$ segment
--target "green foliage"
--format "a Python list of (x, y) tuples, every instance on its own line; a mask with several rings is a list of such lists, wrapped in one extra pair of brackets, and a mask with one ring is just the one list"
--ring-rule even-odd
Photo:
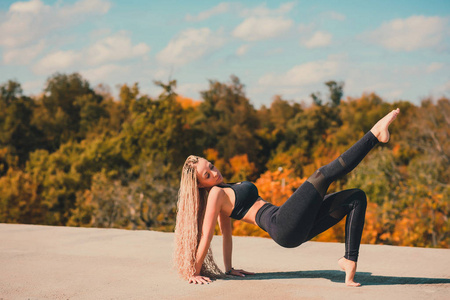
[(6, 84), (0, 85), (0, 148), (5, 147), (10, 149), (11, 154), (18, 156), (19, 164), (23, 166), (28, 158), (29, 153), (38, 147), (38, 142), (41, 134), (35, 126), (31, 124), (32, 115), (35, 105), (32, 99), (22, 95), (22, 90), (19, 83), (12, 81), (8, 81)]
[(181, 165), (188, 153), (189, 140), (185, 138), (189, 136), (189, 130), (184, 127), (185, 121), (185, 113), (175, 98), (175, 94), (164, 91), (159, 98), (154, 100), (144, 96), (140, 97), (133, 106), (129, 121), (125, 122), (121, 134), (123, 140), (122, 145), (123, 155), (125, 159), (133, 164), (137, 164), (140, 160), (162, 161), (164, 165), (174, 164), (173, 167)]
[[(391, 142), (375, 148), (357, 169), (330, 188), (361, 188), (367, 193), (369, 201), (364, 242), (433, 247), (448, 247), (450, 223), (450, 100), (445, 98), (436, 101), (424, 100), (419, 107), (405, 101), (389, 104), (375, 94), (364, 94), (360, 98), (343, 100), (343, 82), (327, 81), (328, 94), (324, 99), (318, 92), (312, 94), (312, 105), (299, 104), (276, 95), (270, 106), (256, 110), (246, 96), (244, 85), (234, 75), (228, 83), (209, 81), (209, 88), (201, 93), (201, 103), (177, 95), (175, 79), (168, 82), (154, 81), (163, 90), (156, 98), (141, 94), (138, 84), (121, 86), (118, 100), (114, 99), (102, 85), (94, 89), (78, 74), (54, 74), (48, 81), (42, 95), (32, 98), (24, 95), (18, 82), (10, 81), (0, 86), (0, 222), (163, 230), (172, 231), (175, 223), (177, 193), (181, 166), (189, 154), (204, 155), (214, 162), (230, 181), (259, 180), (268, 174), (278, 174), (281, 167), (300, 183), (316, 169), (334, 159), (367, 132), (377, 120), (396, 107), (401, 107), (401, 114), (391, 128)], [(264, 186), (272, 193), (282, 196), (291, 190), (273, 190), (269, 177)], [(262, 234), (247, 226), (239, 226), (239, 234)], [(337, 237), (344, 231), (336, 230)]]
[(167, 178), (167, 172), (161, 165), (155, 166), (153, 162), (139, 165), (139, 178), (134, 179), (132, 174), (123, 174), (118, 177), (112, 178), (104, 170), (95, 174), (92, 179), (92, 184), (90, 190), (79, 191), (76, 196), (76, 204), (67, 225), (78, 226), (111, 227), (135, 229), (146, 229), (173, 230), (173, 221), (175, 216), (176, 206), (175, 202), (177, 191), (174, 184), (174, 178)]
[(257, 161), (257, 156), (260, 149), (260, 143), (254, 130), (260, 127), (256, 111), (245, 96), (244, 87), (236, 76), (232, 76), (230, 84), (224, 84), (217, 81), (210, 81), (209, 90), (201, 92), (203, 100), (199, 107), (199, 115), (195, 126), (203, 135), (196, 137), (198, 142), (205, 148), (215, 148), (227, 160), (238, 154), (247, 154), (250, 161)]
[(377, 148), (360, 165), (360, 167), (356, 168), (349, 176), (347, 183), (347, 187), (356, 186), (367, 192), (365, 193), (370, 196), (371, 201), (380, 205), (385, 202), (394, 201), (398, 203), (398, 199), (395, 198), (395, 188), (400, 185), (401, 179), (399, 172), (398, 167), (392, 154), (387, 148)]
[(89, 83), (78, 74), (76, 73), (70, 75), (56, 74), (48, 79), (47, 84), (42, 97), (38, 103), (38, 107), (35, 112), (33, 122), (42, 132), (45, 138), (41, 142), (45, 148), (52, 152), (59, 148), (60, 145), (71, 140), (80, 141), (85, 138), (88, 131), (95, 127), (100, 118), (107, 116), (107, 111), (102, 102), (104, 98), (97, 94), (90, 88)]
[(27, 173), (21, 170), (10, 167), (4, 176), (0, 177), (0, 222), (5, 223), (32, 223), (45, 224), (45, 214), (41, 208), (41, 196), (38, 192), (37, 187), (37, 182)]

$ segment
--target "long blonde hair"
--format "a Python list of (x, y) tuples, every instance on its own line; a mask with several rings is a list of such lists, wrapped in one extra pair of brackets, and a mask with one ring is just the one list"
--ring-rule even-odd
[[(191, 155), (186, 160), (182, 170), (179, 193), (178, 192), (177, 213), (175, 231), (175, 243), (174, 262), (179, 274), (182, 278), (187, 280), (196, 272), (195, 268), (197, 248), (201, 237), (201, 232), (208, 194), (207, 190), (198, 187), (196, 167), (200, 157)], [(213, 278), (223, 277), (223, 273), (215, 263), (210, 246), (200, 271), (201, 275)]]

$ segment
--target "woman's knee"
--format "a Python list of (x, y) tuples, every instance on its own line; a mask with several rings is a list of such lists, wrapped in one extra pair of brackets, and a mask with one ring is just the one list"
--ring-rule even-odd
[(366, 194), (363, 190), (356, 188), (354, 191), (353, 195), (352, 195), (355, 200), (353, 201), (357, 201), (359, 205), (367, 206), (367, 198)]

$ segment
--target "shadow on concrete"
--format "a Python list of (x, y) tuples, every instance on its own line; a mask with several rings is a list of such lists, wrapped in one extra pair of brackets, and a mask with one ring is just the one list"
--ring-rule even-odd
[[(300, 279), (307, 278), (322, 278), (327, 279), (333, 282), (344, 283), (345, 279), (345, 274), (343, 271), (331, 270), (317, 270), (313, 271), (302, 271), (280, 272), (276, 272), (258, 273), (254, 275), (248, 275), (245, 277), (228, 276), (223, 280), (260, 280), (283, 279), (291, 279), (296, 278)], [(373, 275), (369, 272), (357, 272), (355, 276), (355, 280), (363, 285), (404, 285), (427, 284), (450, 284), (450, 279), (442, 278), (409, 277), (387, 276)]]

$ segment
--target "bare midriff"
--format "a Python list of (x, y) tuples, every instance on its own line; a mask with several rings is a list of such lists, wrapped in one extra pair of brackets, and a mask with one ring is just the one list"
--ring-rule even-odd
[(263, 205), (267, 203), (266, 201), (261, 198), (259, 198), (252, 206), (246, 214), (242, 219), (244, 221), (252, 224), (257, 225), (256, 220), (255, 222), (256, 215), (258, 211)]
[[(254, 203), (241, 220), (251, 224), (257, 225), (256, 221), (255, 223), (255, 218), (258, 211), (263, 205), (267, 203), (266, 201), (261, 198), (257, 198), (259, 199)], [(234, 207), (235, 203), (235, 196), (234, 192), (231, 188), (225, 187), (226, 188), (222, 188), (228, 197), (226, 197), (226, 202), (222, 209), (228, 216), (230, 215)]]

